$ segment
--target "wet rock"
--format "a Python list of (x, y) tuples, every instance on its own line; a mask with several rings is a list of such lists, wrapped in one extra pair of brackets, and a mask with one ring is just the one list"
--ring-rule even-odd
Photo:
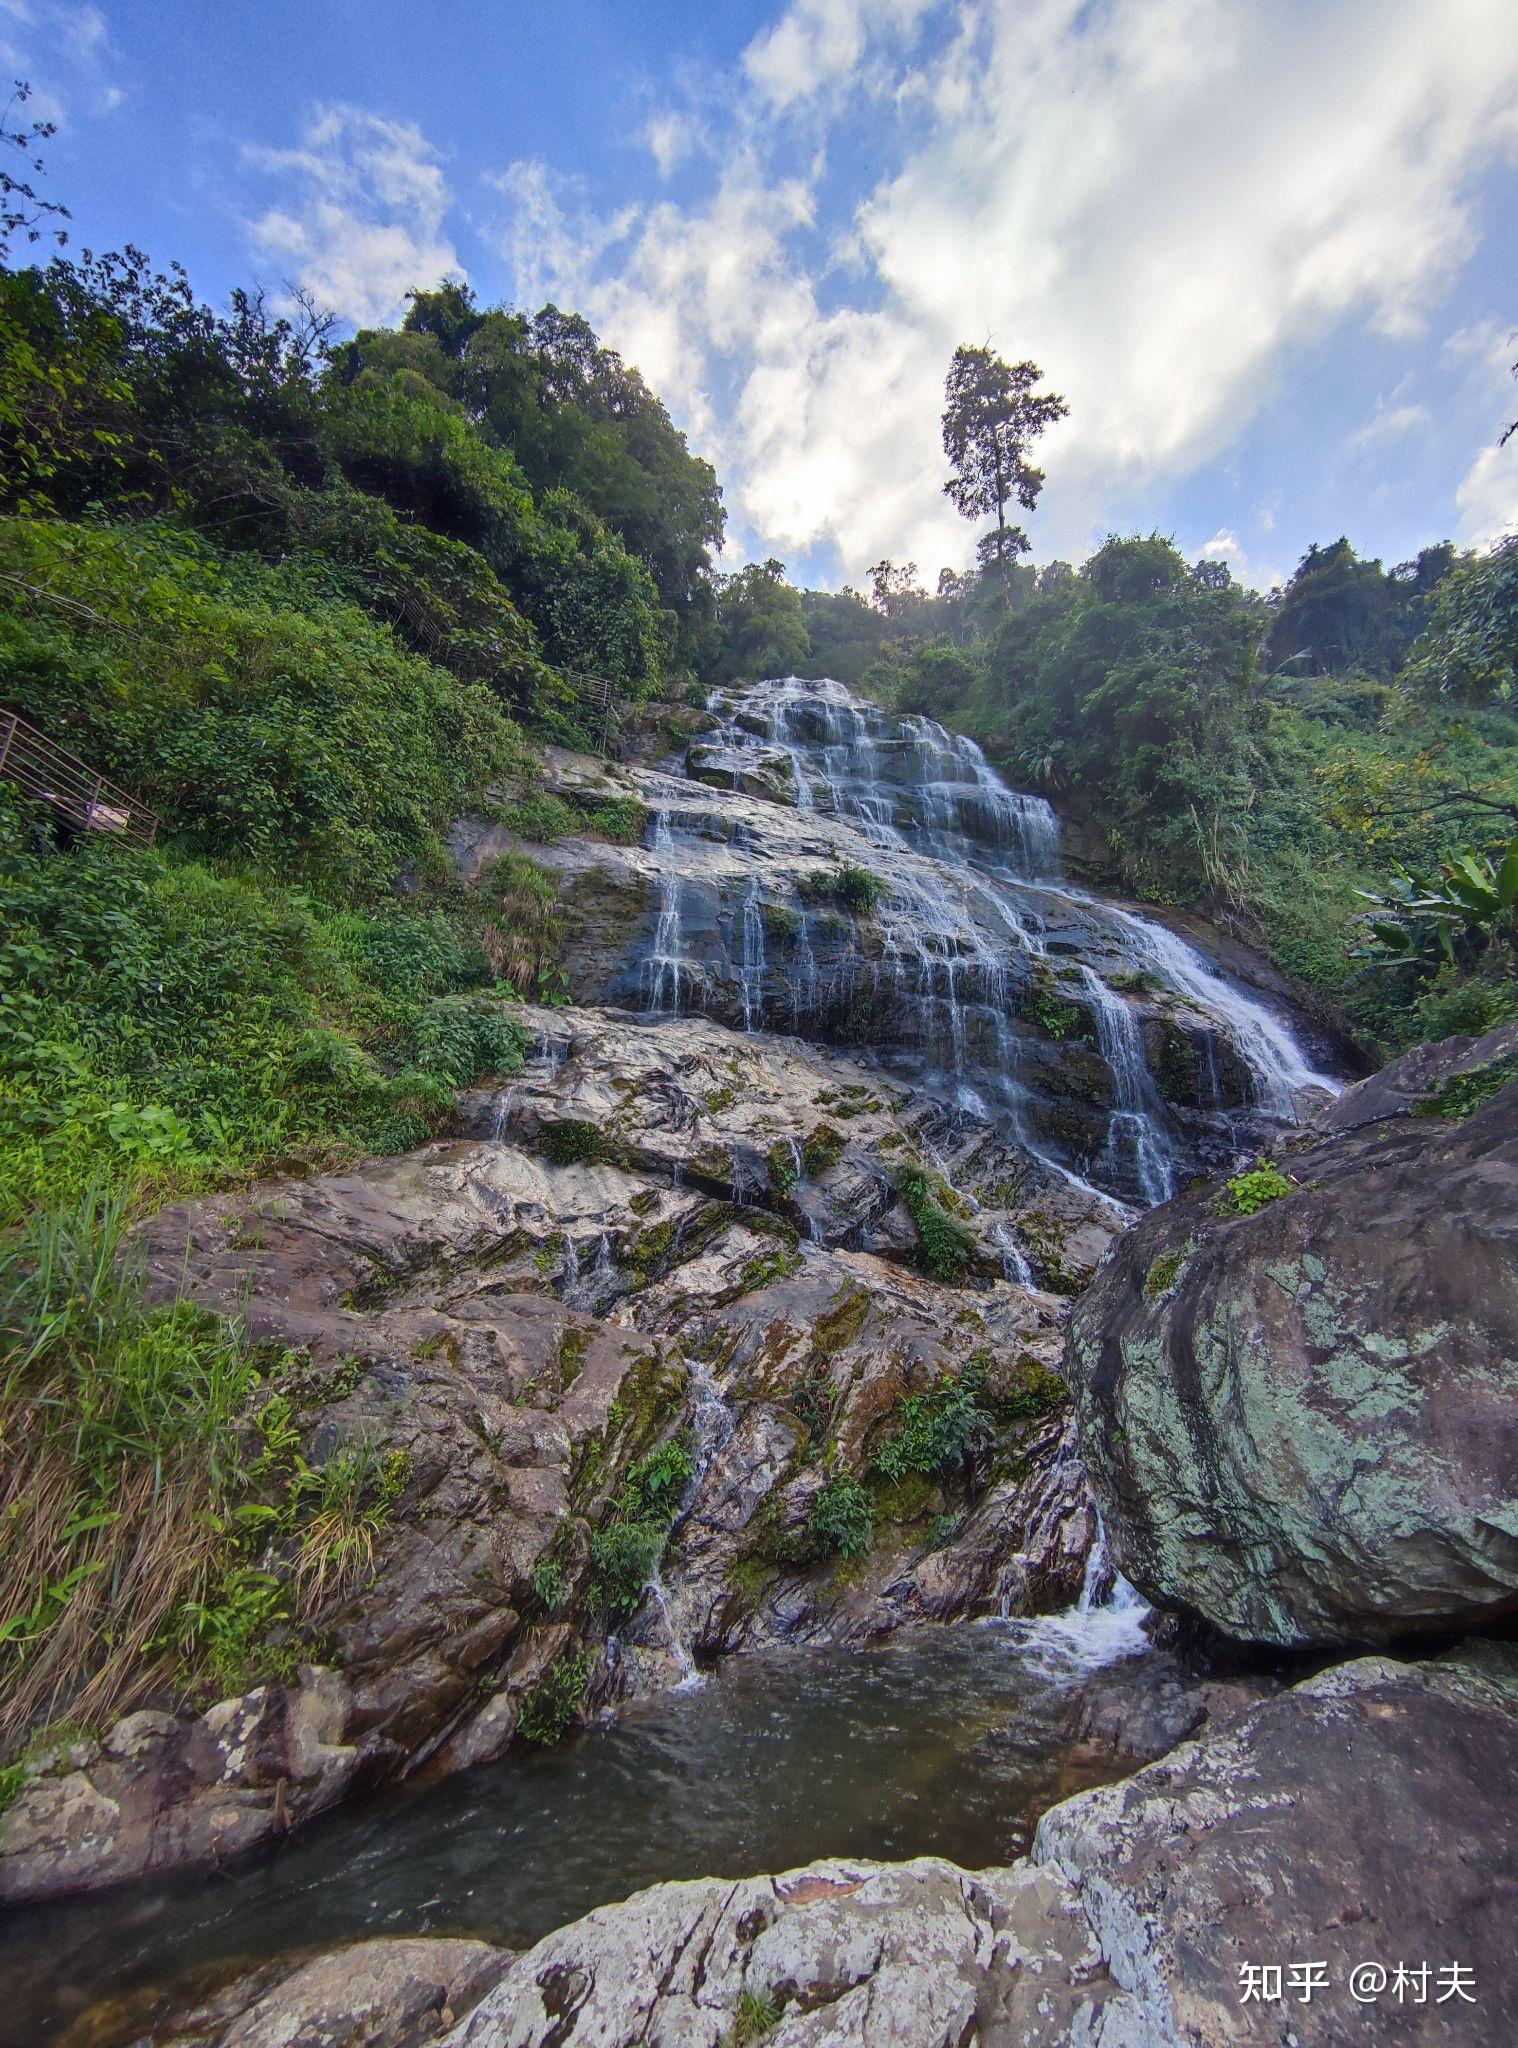
[(1080, 1400), (1084, 1446), (1122, 1570), (1150, 1599), (1192, 1610), (1234, 1637), (1287, 1645), (1371, 1642), (1492, 1625), (1518, 1609), (1518, 1091), (1518, 1028), (1505, 1027), (1482, 1040), (1421, 1049), (1350, 1092), (1282, 1161), (1291, 1185), (1246, 1215), (1215, 1185), (1169, 1205), (1139, 1224), (1074, 1312), (1066, 1363)]
[(126, 1717), (82, 1758), (69, 1747), (34, 1760), (0, 1827), (0, 1901), (19, 1901), (108, 1884), (186, 1863), (215, 1862), (244, 1850), (335, 1804), (357, 1782), (364, 1757), (350, 1733), (353, 1703), (350, 1686), (337, 1672), (307, 1668), (296, 1686), (263, 1686), (239, 1699), (222, 1701), (203, 1716), (139, 1713)]
[[(1336, 2044), (1382, 2039), (1497, 2047), (1509, 2034), (1512, 1914), (1518, 1903), (1518, 1833), (1512, 1818), (1518, 1786), (1518, 1658), (1509, 1646), (1476, 1645), (1423, 1666), (1368, 1656), (1298, 1685), (1120, 1784), (1096, 1789), (1051, 1810), (1040, 1824), (1031, 1857), (1074, 1888), (1113, 1974), (1138, 2003), (1147, 2030), (1132, 2037), (1204, 2048), (1235, 2042)], [(1327, 1982), (1306, 2004), (1288, 1988), (1282, 2002), (1242, 2002), (1245, 1967), (1321, 1963)], [(1364, 1963), (1384, 1969), (1383, 1995), (1360, 2004), (1349, 1993), (1351, 1972)], [(1423, 1996), (1389, 1989), (1397, 1965), (1430, 1967)], [(1468, 1972), (1475, 2005), (1447, 1993), (1448, 1973), (1457, 1962)]]
[(418, 2048), (450, 2030), (503, 1975), (511, 1960), (506, 1952), (481, 1942), (458, 1939), (398, 1939), (361, 1942), (295, 1967), (269, 1967), (238, 1980), (152, 2026), (153, 2048), (336, 2048)]

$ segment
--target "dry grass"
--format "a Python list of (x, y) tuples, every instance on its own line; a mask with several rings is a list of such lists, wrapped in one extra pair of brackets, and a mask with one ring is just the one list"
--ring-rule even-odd
[(203, 1599), (220, 1540), (220, 1510), (237, 1481), (236, 1426), (257, 1375), (235, 1327), (184, 1302), (150, 1308), (122, 1255), (122, 1203), (92, 1191), (71, 1211), (39, 1215), (0, 1261), (0, 1753), (10, 1748), (34, 1725), (56, 1719), (101, 1720), (139, 1704), (161, 1689), (173, 1670), (173, 1619), (190, 1603)]

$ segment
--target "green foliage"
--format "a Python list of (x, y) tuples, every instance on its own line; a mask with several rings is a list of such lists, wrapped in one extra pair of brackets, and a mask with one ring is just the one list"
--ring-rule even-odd
[(529, 1577), (533, 1595), (547, 1612), (556, 1613), (566, 1604), (569, 1592), (568, 1583), (562, 1565), (550, 1558), (542, 1558), (532, 1567)]
[(1509, 1059), (1491, 1062), (1453, 1075), (1437, 1087), (1426, 1092), (1414, 1106), (1414, 1114), (1460, 1120), (1467, 1118), (1513, 1080), (1518, 1073), (1518, 1061)]
[(881, 878), (862, 868), (841, 865), (835, 868), (810, 871), (799, 876), (796, 885), (799, 899), (808, 905), (830, 904), (860, 916), (872, 915), (889, 894), (889, 887)]
[(1188, 1243), (1155, 1258), (1148, 1269), (1143, 1284), (1145, 1297), (1152, 1300), (1165, 1295), (1174, 1287), (1186, 1265), (1191, 1248)]
[(603, 1138), (599, 1126), (592, 1122), (578, 1119), (566, 1119), (542, 1124), (538, 1132), (538, 1145), (542, 1155), (552, 1163), (559, 1165), (596, 1162), (603, 1157)]
[(0, 800), (0, 1222), (39, 1202), (76, 1194), (94, 1178), (165, 1193), (293, 1152), (345, 1141), (381, 1151), (419, 1142), (447, 1123), (459, 1085), (520, 1066), (523, 1041), (492, 968), (491, 953), (509, 953), (518, 936), (486, 898), (447, 886), (409, 909), (342, 910), (252, 869), (215, 869), (165, 848), (143, 853), (89, 840), (62, 854), (38, 844), (21, 812)]
[(544, 1746), (555, 1744), (563, 1738), (578, 1717), (589, 1684), (590, 1660), (586, 1652), (577, 1650), (561, 1655), (541, 1680), (524, 1698), (518, 1722), (518, 1733), (526, 1740)]
[(803, 1144), (802, 1156), (804, 1171), (811, 1177), (825, 1172), (837, 1163), (844, 1153), (846, 1142), (844, 1135), (825, 1122), (814, 1127)]
[(1518, 943), (1518, 839), (1517, 835), (1491, 853), (1469, 850), (1458, 853), (1435, 874), (1418, 876), (1394, 862), (1392, 879), (1383, 892), (1357, 892), (1377, 909), (1364, 920), (1367, 935), (1357, 953), (1375, 967), (1471, 966), (1496, 941), (1509, 951)]
[(909, 1397), (901, 1406), (899, 1423), (875, 1457), (876, 1470), (896, 1481), (913, 1472), (935, 1478), (964, 1467), (987, 1442), (992, 1432), (992, 1418), (982, 1402), (985, 1382), (983, 1370), (972, 1363), (958, 1376), (943, 1375), (927, 1392)]
[(946, 381), (942, 430), (944, 450), (954, 471), (943, 489), (966, 518), (995, 514), (997, 525), (980, 543), (982, 565), (994, 563), (1010, 594), (1010, 575), (1016, 555), (1027, 551), (1028, 543), (1020, 528), (1006, 526), (1006, 507), (1014, 500), (1029, 512), (1035, 507), (1044, 479), (1030, 459), (1032, 444), (1069, 409), (1058, 395), (1033, 391), (1043, 373), (1028, 360), (1011, 366), (986, 346), (962, 345), (955, 349)]
[(411, 1479), (410, 1456), (368, 1437), (335, 1444), (316, 1465), (302, 1455), (304, 1401), (341, 1395), (342, 1384), (312, 1383), (295, 1359), (250, 1348), (236, 1322), (181, 1301), (149, 1303), (126, 1236), (123, 1197), (90, 1189), (70, 1207), (37, 1211), (0, 1258), (0, 1681), (0, 1744), (14, 1744), (34, 1722), (65, 1712), (105, 1719), (175, 1687), (218, 1695), (286, 1675), (308, 1654), (302, 1632), (372, 1566), (377, 1543)]
[(918, 1231), (922, 1261), (934, 1275), (951, 1284), (960, 1284), (975, 1264), (979, 1254), (972, 1232), (946, 1209), (940, 1197), (942, 1186), (917, 1165), (902, 1169), (896, 1185)]
[(592, 1575), (587, 1597), (592, 1609), (613, 1618), (624, 1618), (636, 1611), (648, 1581), (658, 1569), (671, 1528), (695, 1469), (690, 1440), (684, 1433), (662, 1442), (631, 1467), (609, 1509), (606, 1523), (591, 1538)]
[(1296, 1183), (1272, 1164), (1268, 1162), (1228, 1180), (1218, 1199), (1218, 1207), (1226, 1213), (1237, 1215), (1252, 1215), (1275, 1201), (1285, 1198), (1295, 1190)]
[(783, 2008), (779, 1999), (774, 1993), (761, 1993), (746, 1989), (740, 1993), (735, 2010), (735, 2022), (729, 2037), (729, 2048), (752, 2048), (752, 2044), (762, 2041), (778, 2027), (783, 2016)]
[(852, 1558), (864, 1555), (873, 1542), (874, 1512), (869, 1492), (849, 1473), (837, 1473), (827, 1480), (814, 1498), (806, 1525), (806, 1537), (814, 1556), (836, 1555)]
[(803, 615), (800, 593), (785, 581), (784, 565), (770, 558), (730, 575), (716, 577), (716, 604), (719, 650), (710, 672), (714, 681), (733, 682), (793, 674), (809, 652), (810, 643)]

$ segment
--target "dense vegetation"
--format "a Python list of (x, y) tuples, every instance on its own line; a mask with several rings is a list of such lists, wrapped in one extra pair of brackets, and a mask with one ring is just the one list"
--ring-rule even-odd
[(776, 562), (724, 591), (733, 673), (761, 674), (782, 649), (796, 674), (839, 677), (899, 711), (927, 713), (977, 738), (1017, 786), (1049, 792), (1072, 827), (1074, 848), (1102, 881), (1140, 896), (1199, 908), (1260, 942), (1376, 1054), (1518, 1013), (1514, 950), (1518, 862), (1503, 872), (1518, 815), (1518, 544), (1462, 558), (1446, 544), (1392, 570), (1358, 557), (1347, 539), (1309, 551), (1285, 590), (1268, 598), (1239, 587), (1219, 563), (1187, 564), (1168, 540), (1153, 535), (1111, 538), (1078, 571), (1063, 563), (941, 575), (936, 596), (919, 586), (915, 565), (876, 564), (869, 594), (792, 591)]
[[(16, 1777), (6, 1758), (33, 1724), (101, 1717), (164, 1690), (221, 1694), (287, 1671), (320, 1640), (320, 1619), (367, 1560), (407, 1474), (364, 1441), (335, 1445), (306, 1465), (310, 1362), (252, 1348), (236, 1320), (152, 1299), (132, 1263), (130, 1223), (164, 1196), (275, 1166), (412, 1146), (450, 1124), (460, 1088), (521, 1064), (516, 997), (558, 1000), (564, 982), (553, 880), (524, 857), (507, 857), (466, 891), (446, 853), (450, 822), (485, 802), (516, 821), (565, 809), (538, 788), (536, 738), (598, 745), (639, 700), (687, 688), (718, 632), (708, 552), (723, 530), (716, 483), (640, 380), (573, 317), (483, 311), (454, 287), (415, 296), (402, 328), (330, 347), (326, 322), (237, 294), (223, 316), (134, 252), (0, 271), (0, 660), (10, 709), (160, 813), (152, 849), (73, 829), (54, 803), (0, 786), (0, 1805)], [(0, 244), (45, 233), (43, 204), (11, 177), (0, 190)], [(619, 812), (592, 822), (617, 837), (642, 826)]]

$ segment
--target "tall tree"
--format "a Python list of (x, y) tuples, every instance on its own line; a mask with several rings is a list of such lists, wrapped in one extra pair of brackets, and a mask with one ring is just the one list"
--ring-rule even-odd
[(982, 568), (995, 567), (1001, 577), (1005, 603), (1011, 604), (1011, 571), (1017, 555), (1028, 551), (1030, 545), (1021, 527), (1007, 524), (1006, 509), (1014, 499), (1026, 511), (1034, 510), (1045, 475), (1030, 462), (1030, 448), (1047, 427), (1066, 415), (1069, 407), (1058, 394), (1034, 392), (1043, 372), (1029, 360), (1010, 365), (986, 346), (961, 345), (954, 352), (945, 386), (946, 407), (942, 416), (943, 445), (954, 472), (943, 488), (963, 516), (975, 519), (994, 512), (998, 524), (976, 546)]

